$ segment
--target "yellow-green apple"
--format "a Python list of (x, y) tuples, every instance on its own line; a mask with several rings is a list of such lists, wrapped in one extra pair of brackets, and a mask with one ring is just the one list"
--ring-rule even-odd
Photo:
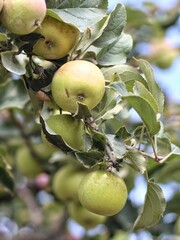
[(103, 170), (97, 170), (87, 174), (82, 180), (79, 186), (78, 193), (79, 200), (83, 207), (87, 208), (88, 210), (97, 214), (98, 214), (106, 216), (111, 216), (117, 214), (124, 206), (126, 202), (127, 198), (127, 188), (125, 183), (123, 179), (111, 172), (110, 172)]
[(73, 113), (77, 112), (77, 102), (87, 105), (89, 109), (94, 108), (101, 100), (104, 94), (105, 90), (105, 80), (103, 75), (100, 69), (94, 64), (88, 61), (82, 60), (73, 60), (75, 61), (70, 61), (66, 63), (62, 66), (56, 71), (52, 80), (52, 94), (55, 101), (58, 106), (64, 110)]
[(174, 60), (178, 55), (179, 57), (179, 53), (177, 48), (173, 47), (171, 43), (160, 38), (161, 39), (156, 39), (151, 42), (150, 53), (149, 58), (148, 60), (153, 63), (157, 65), (159, 67), (163, 69), (169, 68), (172, 64)]
[(46, 16), (40, 27), (35, 31), (43, 36), (43, 38), (39, 39), (35, 45), (33, 51), (35, 54), (45, 59), (57, 59), (61, 58), (65, 56), (70, 52), (77, 42), (79, 38), (80, 34), (79, 30), (74, 26), (58, 20), (50, 16)]
[(82, 179), (85, 175), (85, 171), (83, 171), (78, 169), (73, 165), (72, 165), (69, 164), (62, 167), (57, 171), (53, 177), (52, 182), (52, 189), (57, 198), (58, 198), (65, 201), (78, 201), (78, 188), (80, 183)]
[[(42, 159), (37, 159), (36, 157), (32, 155), (29, 149), (25, 146), (20, 147), (17, 151), (16, 154), (16, 166), (18, 170), (19, 171), (25, 176), (29, 178), (33, 178), (35, 177), (42, 172), (43, 168), (41, 164), (41, 163), (43, 164), (44, 162), (48, 160), (48, 158), (52, 155), (52, 151), (51, 151), (43, 144), (37, 144), (33, 146), (34, 150), (39, 156)], [(42, 162), (40, 160), (44, 160)]]
[(4, 3), (3, 8), (1, 14), (1, 21), (4, 26), (11, 32), (19, 35), (23, 35), (28, 34), (32, 32), (38, 27), (40, 26), (46, 14), (46, 4), (45, 0), (4, 0)]
[(99, 215), (91, 212), (85, 208), (78, 202), (69, 202), (67, 206), (68, 212), (70, 217), (75, 220), (75, 221), (81, 225), (86, 229), (90, 229), (95, 227), (99, 224), (101, 224), (105, 222), (106, 218), (105, 216)]
[(51, 115), (46, 121), (47, 125), (52, 131), (58, 135), (60, 135), (67, 145), (71, 148), (78, 150), (82, 150), (83, 148), (84, 143), (83, 136), (85, 134), (85, 130), (83, 121), (79, 119), (75, 119), (72, 115), (68, 114), (60, 114), (58, 115)]

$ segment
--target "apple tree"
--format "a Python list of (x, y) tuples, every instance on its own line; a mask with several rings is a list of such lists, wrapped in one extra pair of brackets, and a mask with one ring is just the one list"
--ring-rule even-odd
[[(159, 235), (165, 227), (163, 216), (168, 212), (176, 214), (176, 226), (179, 221), (179, 213), (175, 205), (179, 198), (179, 194), (175, 194), (171, 203), (167, 203), (161, 184), (171, 180), (179, 182), (179, 162), (180, 158), (179, 139), (173, 139), (173, 129), (166, 127), (169, 111), (165, 104), (166, 96), (156, 81), (151, 63), (155, 63), (163, 68), (167, 68), (178, 54), (177, 49), (166, 53), (166, 59), (160, 59), (160, 51), (168, 51), (170, 47), (158, 41), (158, 34), (164, 27), (161, 22), (153, 21), (144, 12), (119, 4), (110, 12), (106, 0), (87, 1), (83, 0), (70, 1), (50, 0), (28, 1), (6, 0), (0, 2), (1, 15), (0, 50), (1, 55), (0, 70), (0, 195), (2, 214), (0, 218), (0, 236), (4, 239), (72, 239), (69, 220), (80, 225), (87, 231), (100, 225), (105, 227), (93, 239), (115, 239), (118, 233), (119, 238), (128, 239), (130, 232), (135, 234), (143, 230), (150, 231), (153, 237)], [(144, 203), (140, 208), (134, 205), (130, 194), (135, 187), (135, 180), (140, 175), (146, 184)], [(149, 36), (148, 40), (154, 47), (150, 55), (141, 57), (135, 50), (137, 43), (144, 37)], [(148, 26), (151, 33), (144, 36), (143, 26)], [(80, 239), (91, 239), (85, 235)], [(150, 38), (152, 32), (157, 38)], [(138, 122), (133, 116), (138, 116)]]

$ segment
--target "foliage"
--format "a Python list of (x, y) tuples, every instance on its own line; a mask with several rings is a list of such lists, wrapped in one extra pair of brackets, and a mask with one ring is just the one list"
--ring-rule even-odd
[[(3, 190), (0, 194), (0, 200), (2, 204), (2, 210), (5, 215), (4, 200), (7, 205), (11, 205), (7, 215), (20, 226), (33, 224), (41, 228), (43, 234), (37, 233), (34, 229), (29, 229), (32, 235), (32, 239), (58, 239), (58, 233), (66, 235), (65, 227), (68, 218), (64, 202), (57, 200), (51, 188), (51, 178), (58, 169), (66, 164), (72, 164), (84, 171), (90, 171), (94, 169), (101, 168), (116, 172), (123, 177), (127, 185), (129, 192), (133, 189), (136, 176), (142, 175), (146, 181), (147, 186), (144, 204), (138, 212), (129, 198), (123, 211), (106, 221), (107, 233), (100, 239), (115, 239), (116, 232), (127, 239), (127, 232), (150, 228), (152, 235), (157, 235), (161, 233), (161, 229), (164, 225), (162, 217), (172, 206), (171, 202), (166, 202), (160, 183), (171, 181), (180, 181), (179, 175), (180, 141), (173, 138), (175, 130), (167, 125), (168, 111), (164, 94), (154, 78), (153, 69), (149, 62), (152, 58), (141, 58), (133, 52), (143, 32), (143, 24), (151, 29), (156, 35), (161, 26), (161, 22), (153, 21), (144, 13), (119, 4), (109, 13), (108, 8), (108, 1), (100, 0), (89, 1), (85, 0), (57, 1), (46, 0), (47, 8), (47, 15), (74, 26), (79, 29), (81, 35), (77, 44), (65, 58), (48, 61), (32, 54), (33, 47), (40, 37), (37, 33), (32, 33), (23, 36), (15, 35), (9, 32), (2, 26), (0, 36), (0, 50), (1, 56), (0, 71), (0, 182)], [(45, 120), (54, 114), (61, 114), (62, 110), (55, 106), (51, 92), (51, 81), (56, 70), (66, 62), (74, 59), (84, 59), (92, 62), (100, 68), (106, 80), (106, 90), (102, 100), (91, 112), (85, 105), (79, 103), (77, 112), (71, 117), (82, 120), (86, 131), (83, 137), (83, 150), (76, 150), (68, 145), (61, 136), (54, 133), (47, 125)], [(15, 153), (21, 146), (27, 146), (33, 156), (42, 167), (43, 178), (37, 176), (33, 179), (28, 179), (20, 173), (16, 165)], [(42, 131), (49, 142), (43, 143), (50, 152), (48, 159), (42, 160), (43, 155), (35, 150), (35, 146), (42, 141)], [(57, 207), (51, 206), (47, 211), (43, 209), (48, 208), (39, 195), (44, 193), (50, 203), (57, 203)], [(141, 121), (130, 120), (132, 110), (138, 114)], [(60, 216), (57, 233), (51, 232), (55, 230), (51, 225), (55, 224)], [(42, 185), (43, 179), (47, 179), (47, 184)], [(177, 212), (176, 208), (168, 211)], [(144, 23), (139, 19), (144, 18)], [(173, 227), (168, 231), (173, 232)]]

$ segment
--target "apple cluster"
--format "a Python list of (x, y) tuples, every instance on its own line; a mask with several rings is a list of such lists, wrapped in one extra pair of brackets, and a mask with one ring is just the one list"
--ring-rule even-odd
[(0, 0), (0, 19), (3, 26), (10, 32), (17, 35), (26, 35), (32, 33), (37, 33), (42, 36), (36, 43), (33, 49), (33, 53), (39, 57), (50, 60), (62, 58), (67, 55), (77, 42), (79, 38), (80, 34), (79, 30), (74, 26), (61, 21), (47, 15), (47, 11), (46, 4), (45, 0), (4, 0)]
[[(52, 103), (59, 110), (58, 113), (53, 112), (45, 121), (45, 126), (62, 139), (66, 146), (73, 151), (84, 151), (84, 136), (87, 130), (83, 119), (73, 117), (79, 112), (79, 104), (84, 105), (90, 110), (96, 107), (101, 101), (105, 92), (105, 79), (103, 74), (97, 66), (89, 61), (81, 59), (69, 60), (58, 68), (54, 73), (51, 84)], [(127, 189), (123, 179), (111, 172), (103, 170), (86, 171), (71, 165), (66, 165), (58, 170), (53, 177), (52, 182), (52, 189), (57, 198), (66, 202), (68, 210), (70, 216), (87, 229), (91, 228), (105, 221), (107, 216), (112, 216), (119, 212), (124, 206), (127, 199)], [(76, 45), (80, 37), (80, 31), (74, 26), (54, 18), (46, 14), (46, 4), (45, 0), (0, 0), (1, 21), (4, 27), (10, 32), (17, 35), (26, 35), (32, 33), (37, 33), (42, 36), (34, 45), (32, 51), (34, 55), (41, 59), (50, 60), (60, 59), (68, 55)], [(23, 175), (29, 178), (34, 178), (43, 172), (43, 161), (37, 161), (28, 148), (24, 147), (17, 152), (16, 159), (16, 163), (18, 168)], [(36, 151), (40, 156), (43, 152), (43, 159), (48, 159), (55, 147), (42, 129), (42, 138), (45, 144), (34, 147)]]
[(105, 222), (107, 217), (111, 216), (116, 214), (123, 209), (127, 199), (127, 189), (125, 183), (123, 179), (111, 172), (104, 170), (95, 170), (85, 171), (71, 164), (66, 164), (57, 171), (53, 177), (52, 182), (52, 189), (57, 198), (65, 202), (69, 213), (70, 217), (83, 226), (87, 229), (93, 228), (97, 225)]

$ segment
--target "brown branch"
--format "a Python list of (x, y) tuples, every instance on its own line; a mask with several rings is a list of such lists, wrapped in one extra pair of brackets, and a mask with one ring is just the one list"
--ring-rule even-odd
[(156, 162), (160, 162), (163, 158), (162, 156), (156, 156), (156, 155), (141, 151), (133, 147), (126, 145), (126, 149), (129, 150), (136, 150), (140, 152), (144, 157), (148, 157), (156, 161)]

